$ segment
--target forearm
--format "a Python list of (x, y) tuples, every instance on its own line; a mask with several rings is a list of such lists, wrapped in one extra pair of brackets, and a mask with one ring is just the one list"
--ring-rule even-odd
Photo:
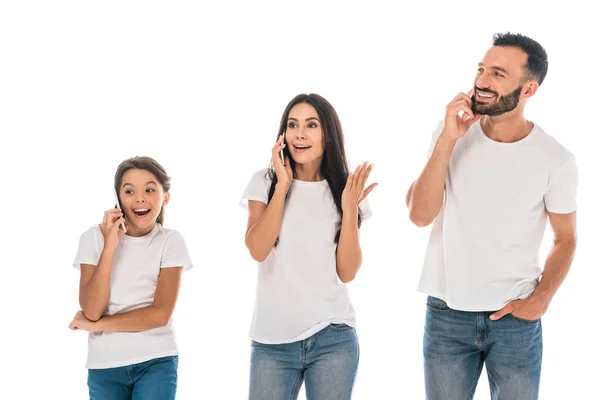
[(350, 211), (344, 212), (341, 227), (339, 240), (336, 255), (336, 268), (338, 276), (342, 282), (346, 283), (352, 281), (356, 275), (362, 263), (362, 253), (359, 240), (359, 231), (357, 223), (358, 219), (358, 207)]
[(427, 226), (435, 219), (442, 205), (443, 201), (447, 170), (452, 152), (456, 143), (456, 139), (449, 138), (442, 133), (437, 141), (433, 152), (424, 169), (418, 178), (414, 183), (407, 199), (410, 216), (411, 221), (419, 226)]
[(81, 287), (79, 299), (82, 310), (87, 318), (93, 321), (98, 320), (104, 312), (108, 304), (110, 293), (110, 280), (114, 253), (114, 249), (103, 249), (98, 263), (91, 278), (86, 284)]
[(286, 195), (288, 190), (277, 186), (276, 187), (274, 194), (269, 204), (257, 222), (249, 229), (245, 239), (245, 243), (250, 252), (251, 256), (256, 260), (260, 262), (264, 261), (274, 246), (280, 232), (284, 209)]
[(555, 242), (547, 258), (541, 280), (534, 292), (533, 296), (543, 301), (547, 307), (569, 272), (574, 257), (576, 246), (576, 239), (562, 239)]
[(125, 332), (139, 332), (157, 328), (167, 325), (170, 318), (170, 315), (154, 305), (150, 305), (142, 308), (137, 309), (127, 312), (103, 317), (94, 324), (94, 331)]

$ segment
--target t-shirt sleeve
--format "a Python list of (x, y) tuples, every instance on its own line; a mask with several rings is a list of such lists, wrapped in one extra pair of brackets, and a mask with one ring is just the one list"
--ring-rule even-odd
[(574, 156), (571, 156), (567, 162), (557, 173), (551, 180), (547, 191), (544, 196), (545, 207), (548, 212), (560, 214), (567, 214), (575, 211), (577, 207), (576, 201), (578, 181), (578, 172)]
[(240, 201), (240, 205), (245, 208), (247, 208), (249, 200), (259, 201), (263, 203), (268, 204), (268, 194), (271, 184), (271, 180), (268, 176), (268, 169), (263, 169), (258, 171), (253, 175), (244, 192)]
[(427, 152), (426, 159), (428, 161), (432, 154), (435, 147), (435, 145), (439, 137), (440, 136), (444, 126), (444, 122), (443, 120), (439, 122), (439, 123), (435, 129), (432, 134), (432, 138)]
[(83, 233), (80, 237), (78, 250), (75, 259), (72, 264), (74, 268), (80, 269), (81, 264), (97, 265), (100, 257), (100, 246), (101, 244), (97, 242), (95, 231), (94, 233), (95, 228), (91, 228)]
[(182, 235), (177, 231), (173, 231), (167, 237), (160, 265), (161, 268), (183, 267), (183, 271), (187, 271), (193, 267), (186, 243)]
[(365, 199), (359, 204), (359, 208), (362, 214), (362, 221), (365, 221), (371, 217), (372, 215), (371, 209), (369, 204), (368, 199)]

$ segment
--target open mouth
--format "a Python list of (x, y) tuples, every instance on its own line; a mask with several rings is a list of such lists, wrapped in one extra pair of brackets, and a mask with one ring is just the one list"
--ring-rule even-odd
[(294, 145), (294, 149), (295, 149), (297, 153), (302, 153), (302, 152), (306, 151), (312, 147), (313, 146), (307, 145)]
[(151, 210), (152, 209), (143, 209), (139, 208), (141, 209), (134, 209), (133, 212), (136, 216), (141, 217), (143, 217), (147, 215)]

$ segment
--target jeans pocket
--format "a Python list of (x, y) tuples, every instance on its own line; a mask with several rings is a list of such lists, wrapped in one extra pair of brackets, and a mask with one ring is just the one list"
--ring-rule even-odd
[(512, 314), (506, 314), (506, 316), (508, 316), (514, 319), (515, 320), (526, 323), (533, 324), (537, 323), (541, 320), (539, 319), (533, 320), (529, 320), (517, 317)]
[(450, 308), (445, 301), (438, 298), (432, 296), (428, 296), (426, 303), (428, 309), (435, 312), (446, 312), (451, 310)]
[(342, 332), (347, 331), (354, 329), (353, 327), (348, 325), (344, 323), (330, 323), (329, 327), (333, 330)]

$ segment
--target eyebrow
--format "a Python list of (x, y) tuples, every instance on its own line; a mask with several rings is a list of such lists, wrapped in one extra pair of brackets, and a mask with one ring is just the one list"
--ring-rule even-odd
[[(314, 120), (318, 121), (320, 122), (318, 118), (314, 117), (308, 117), (310, 118), (306, 118), (305, 121)], [(295, 118), (291, 117), (289, 118), (288, 119), (288, 120), (292, 120), (297, 122), (299, 121)]]
[[(154, 181), (148, 181), (145, 185), (153, 184), (157, 185), (158, 184)], [(129, 183), (125, 183), (121, 186), (123, 187), (128, 186), (134, 186), (133, 184)]]
[[(508, 75), (510, 75), (510, 73), (508, 71), (501, 67), (497, 66), (491, 66), (490, 69), (502, 72)], [(479, 67), (483, 67), (483, 63), (481, 62), (477, 64)]]

